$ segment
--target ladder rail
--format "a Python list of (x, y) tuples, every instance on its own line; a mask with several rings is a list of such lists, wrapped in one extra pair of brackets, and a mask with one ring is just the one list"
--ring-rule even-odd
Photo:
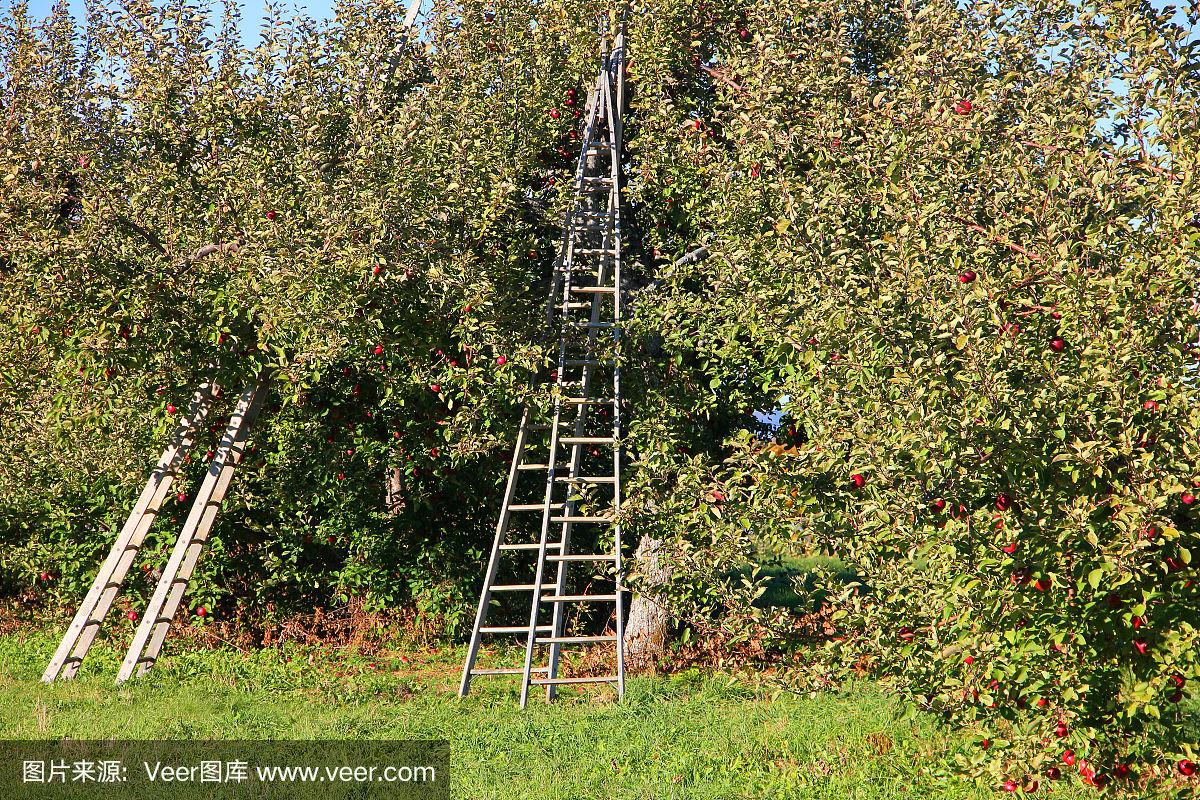
[[(623, 584), (623, 544), (620, 517), (622, 501), (622, 456), (620, 403), (616, 403), (613, 410), (614, 466), (614, 513), (617, 520), (613, 527), (614, 545), (615, 621), (618, 698), (623, 699), (625, 691), (625, 652)], [(614, 322), (619, 332), (622, 319), (621, 228), (620, 187), (621, 171), (618, 159), (614, 157), (612, 165), (614, 237), (613, 235), (615, 292), (614, 297)], [(623, 104), (624, 82), (624, 31), (622, 26), (614, 50), (614, 62), (617, 102)], [(623, 151), (622, 129), (622, 106), (618, 105), (617, 114), (613, 115), (611, 98), (609, 98), (609, 123), (612, 128), (616, 153)], [(621, 343), (618, 339), (614, 356), (613, 379), (613, 397), (620, 398)], [(606, 81), (605, 91), (612, 91), (611, 85)]]

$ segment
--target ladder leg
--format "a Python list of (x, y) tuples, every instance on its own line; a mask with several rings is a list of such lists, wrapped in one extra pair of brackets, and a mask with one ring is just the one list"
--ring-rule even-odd
[[(543, 513), (539, 538), (539, 546), (532, 592), (531, 606), (523, 669), (523, 675), (520, 702), (522, 709), (527, 705), (531, 678), (533, 656), (537, 645), (538, 620), (541, 607), (540, 601), (545, 570), (555, 477), (558, 459), (559, 439), (562, 405), (560, 400), (556, 400), (551, 431)], [(560, 343), (559, 368), (559, 379), (562, 380), (563, 370), (563, 350)], [(569, 287), (570, 280), (568, 271), (567, 283)]]
[(156, 660), (173, 617), (186, 590), (188, 581), (213, 524), (236, 467), (243, 454), (250, 427), (263, 401), (264, 387), (257, 384), (246, 389), (241, 396), (203, 483), (195, 498), (190, 512), (118, 673), (117, 684), (145, 673)]
[(508, 478), (500, 515), (487, 568), (462, 674), (458, 696), (463, 697), (469, 692), (472, 674), (477, 657), (481, 638), (480, 630), (484, 624), (491, 599), (491, 588), (495, 581), (500, 555), (500, 547), (504, 542), (511, 516), (510, 508), (516, 492), (519, 471), (527, 439), (530, 413), (528, 405), (523, 412)]
[(180, 462), (193, 445), (196, 433), (209, 411), (217, 390), (215, 383), (205, 382), (194, 393), (185, 416), (178, 425), (107, 557), (102, 565), (42, 677), (43, 682), (51, 682), (57, 678), (71, 679), (75, 676), (115, 598), (174, 479)]
[[(622, 117), (624, 98), (624, 30), (617, 37), (610, 66), (611, 80), (605, 82), (606, 102), (609, 128), (612, 133), (615, 153), (623, 151)], [(625, 656), (624, 625), (622, 527), (619, 521), (614, 525), (615, 609), (615, 650), (619, 699), (623, 699), (625, 691)], [(618, 327), (622, 319), (622, 298), (620, 202), (620, 163), (614, 157), (610, 175), (612, 183), (610, 207), (613, 218), (612, 238), (614, 281), (614, 320)], [(621, 387), (620, 374), (621, 360), (619, 351), (621, 342), (618, 337), (613, 372), (613, 397), (617, 400), (613, 409), (613, 440), (614, 512), (619, 520), (622, 502)], [(614, 91), (616, 106), (614, 110)]]

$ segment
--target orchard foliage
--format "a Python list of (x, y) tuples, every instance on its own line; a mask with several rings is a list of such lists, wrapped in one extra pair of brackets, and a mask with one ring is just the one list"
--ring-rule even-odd
[[(0, 286), (8, 331), (0, 350), (4, 379), (0, 497), (24, 580), (49, 570), (63, 591), (76, 594), (106, 543), (194, 386), (210, 371), (233, 394), (264, 367), (274, 372), (272, 398), (218, 540), (239, 543), (247, 586), (279, 584), (285, 596), (315, 588), (359, 592), (388, 605), (424, 592), (457, 617), (486, 534), (516, 405), (542, 358), (538, 345), (549, 268), (556, 250), (562, 188), (573, 164), (575, 109), (562, 103), (596, 65), (593, 15), (584, 4), (445, 5), (405, 48), (401, 6), (388, 3), (340, 3), (334, 23), (269, 19), (255, 48), (243, 49), (236, 6), (130, 2), (94, 5), (81, 37), (62, 8), (39, 24), (18, 4), (3, 25), (4, 188), (0, 212), (6, 232)], [(385, 468), (402, 475), (402, 508), (385, 509)], [(219, 550), (203, 562), (210, 581), (230, 567)], [(311, 541), (335, 551), (312, 553)]]
[[(682, 547), (731, 554), (792, 547), (813, 536), (858, 574), (833, 612), (845, 635), (833, 644), (833, 662), (874, 668), (919, 705), (975, 727), (982, 745), (963, 762), (1019, 789), (1058, 774), (1097, 784), (1162, 779), (1197, 752), (1174, 737), (1179, 705), (1200, 681), (1200, 579), (1192, 562), (1200, 544), (1200, 465), (1196, 281), (1200, 259), (1200, 45), (1165, 15), (1137, 3), (927, 3), (908, 5), (807, 3), (678, 6), (650, 22), (658, 46), (635, 49), (634, 184), (654, 246), (670, 251), (704, 240), (713, 257), (660, 273), (660, 283), (642, 295), (637, 324), (658, 334), (669, 368), (658, 397), (674, 396), (675, 425), (640, 419), (660, 446), (648, 456), (642, 480), (686, 486), (695, 466), (669, 444), (687, 438), (687, 415), (782, 403), (781, 448), (743, 437), (713, 479), (730, 498), (681, 532)], [(681, 574), (673, 595), (694, 604), (695, 584)], [(698, 612), (722, 607), (709, 592)]]
[[(635, 262), (626, 381), (631, 397), (629, 529), (668, 543), (674, 574), (667, 585), (641, 587), (692, 625), (722, 625), (788, 655), (796, 684), (817, 686), (869, 668), (914, 702), (978, 733), (961, 766), (1017, 791), (1051, 779), (1159, 788), (1200, 753), (1180, 738), (1180, 705), (1200, 681), (1200, 590), (1192, 556), (1200, 553), (1196, 274), (1200, 261), (1200, 45), (1165, 14), (1138, 2), (738, 2), (651, 0), (629, 11), (628, 250)], [(240, 44), (236, 6), (96, 4), (81, 36), (62, 12), (39, 24), (18, 5), (0, 26), (0, 180), (0, 302), (8, 335), (0, 338), (0, 530), (6, 538), (6, 580), (29, 586), (44, 571), (65, 598), (79, 593), (156, 451), (196, 381), (211, 368), (232, 392), (264, 366), (276, 373), (273, 395), (199, 581), (200, 598), (223, 612), (363, 595), (379, 605), (413, 604), (453, 625), (468, 607), (488, 541), (516, 408), (544, 361), (541, 312), (577, 143), (577, 114), (596, 66), (596, 4), (564, 0), (436, 3), (418, 38), (400, 49), (402, 9), (384, 0), (340, 3), (333, 23), (270, 19), (253, 49)], [(856, 579), (820, 587), (839, 634), (814, 658), (790, 612), (760, 607), (754, 565), (769, 554), (807, 553), (815, 544), (839, 557)], [(753, 411), (777, 414), (781, 425), (764, 435)], [(385, 481), (403, 477), (399, 502), (386, 502)]]

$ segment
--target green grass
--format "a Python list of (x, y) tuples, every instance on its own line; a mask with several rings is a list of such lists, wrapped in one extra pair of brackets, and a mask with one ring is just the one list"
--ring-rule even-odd
[(0, 738), (445, 739), (451, 743), (453, 796), (466, 799), (527, 798), (574, 800), (633, 798), (829, 798), (833, 800), (891, 798), (984, 798), (994, 793), (945, 775), (947, 759), (963, 741), (950, 737), (930, 718), (903, 720), (900, 707), (868, 684), (847, 693), (807, 698), (758, 690), (728, 678), (691, 672), (666, 678), (631, 678), (626, 699), (618, 704), (606, 689), (574, 690), (552, 706), (540, 698), (519, 710), (514, 679), (480, 677), (467, 700), (455, 696), (461, 649), (424, 651), (387, 649), (365, 655), (345, 650), (272, 649), (246, 653), (231, 649), (179, 651), (180, 642), (168, 643), (168, 654), (150, 675), (118, 688), (111, 685), (121, 653), (99, 641), (78, 680), (45, 687), (37, 680), (55, 645), (55, 632), (28, 632), (0, 638)]
[(838, 559), (820, 555), (799, 556), (782, 555), (765, 558), (758, 573), (767, 580), (766, 591), (755, 603), (761, 607), (777, 607), (790, 608), (800, 613), (812, 612), (819, 608), (824, 598), (824, 592), (817, 589), (817, 577), (815, 571), (819, 569), (832, 573), (835, 580), (846, 582), (855, 576)]

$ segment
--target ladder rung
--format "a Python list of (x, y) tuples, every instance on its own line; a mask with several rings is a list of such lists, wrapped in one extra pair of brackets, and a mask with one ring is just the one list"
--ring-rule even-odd
[(522, 464), (518, 465), (518, 470), (547, 470), (550, 468), (550, 464), (539, 463), (530, 463), (526, 464)]
[(571, 286), (569, 291), (579, 293), (602, 294), (615, 294), (616, 290), (615, 287), (605, 286)]
[(602, 636), (550, 637), (537, 637), (534, 643), (541, 644), (577, 644), (588, 643), (615, 642), (617, 638), (615, 635), (600, 635)]
[(571, 327), (586, 329), (600, 329), (619, 328), (618, 323), (572, 323)]
[(536, 543), (522, 543), (518, 544), (503, 544), (498, 548), (503, 551), (535, 550), (540, 549), (540, 544)]
[(560, 685), (573, 684), (606, 683), (616, 682), (620, 679), (616, 676), (599, 676), (595, 677), (583, 677), (544, 679), (531, 679), (530, 685)]
[[(509, 511), (545, 511), (548, 505), (544, 504), (513, 504), (507, 507)], [(564, 503), (557, 503), (555, 504), (551, 504), (551, 507), (561, 507)]]
[(565, 397), (560, 399), (563, 404), (581, 405), (590, 404), (603, 404), (610, 405), (616, 402), (613, 398), (591, 398), (569, 397)]
[[(503, 626), (499, 627), (483, 627), (479, 628), (479, 633), (499, 634), (528, 633), (530, 627), (526, 626)], [(544, 626), (538, 626), (537, 631), (546, 631), (551, 630), (552, 626), (548, 625)]]
[(617, 440), (613, 437), (560, 437), (558, 440), (560, 444), (569, 445), (609, 444), (615, 444)]
[(574, 477), (556, 477), (554, 481), (564, 483), (578, 483), (601, 484), (611, 484), (616, 482), (615, 477), (609, 476), (578, 476)]
[[(576, 562), (599, 561), (616, 561), (616, 555), (588, 554), (572, 554), (570, 555), (548, 555), (546, 560), (560, 562)], [(607, 522), (611, 522), (611, 520), (603, 519)]]
[(540, 602), (551, 603), (584, 602), (615, 602), (618, 597), (614, 594), (603, 594), (601, 595), (547, 595), (540, 598)]
[(585, 185), (606, 185), (611, 186), (613, 183), (611, 176), (583, 176), (580, 182)]
[[(491, 587), (490, 591), (495, 592), (508, 592), (531, 591), (535, 588), (535, 584), (511, 584), (509, 585), (495, 585)], [(541, 588), (544, 590), (557, 588), (554, 584), (543, 584)], [(536, 548), (541, 545), (535, 545)]]
[[(519, 675), (524, 674), (523, 668), (486, 668), (484, 669), (471, 669), (470, 674), (474, 676), (481, 675), (505, 675), (514, 674)], [(536, 667), (531, 669), (530, 672), (543, 673), (548, 672), (548, 667)]]
[(609, 360), (589, 360), (585, 359), (579, 360), (577, 359), (563, 360), (563, 366), (614, 366), (616, 362)]
[(572, 254), (583, 255), (617, 255), (617, 251), (615, 249), (605, 248), (575, 248)]
[(578, 310), (589, 309), (593, 306), (591, 302), (565, 302), (561, 307), (565, 310)]

